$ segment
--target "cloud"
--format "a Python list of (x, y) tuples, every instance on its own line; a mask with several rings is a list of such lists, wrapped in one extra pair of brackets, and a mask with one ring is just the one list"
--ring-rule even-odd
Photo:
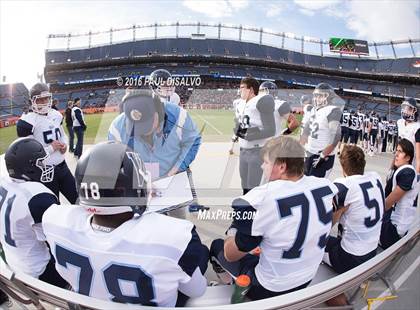
[(210, 17), (213, 18), (230, 17), (235, 13), (249, 6), (248, 0), (218, 0), (214, 1), (196, 0), (184, 0), (183, 5), (189, 9), (196, 12), (201, 13)]
[(385, 41), (420, 37), (420, 20), (416, 11), (420, 9), (417, 1), (349, 1), (346, 4), (347, 17), (346, 15), (346, 24), (347, 28), (355, 32), (357, 38), (373, 41)]
[(266, 16), (270, 18), (273, 17), (275, 17), (279, 15), (284, 11), (285, 7), (283, 4), (279, 3), (280, 4), (269, 4), (266, 9), (265, 12), (266, 12)]
[(294, 3), (301, 8), (307, 11), (316, 11), (330, 7), (335, 5), (341, 2), (340, 0), (315, 0), (317, 1), (311, 0), (294, 0)]
[(315, 11), (306, 9), (304, 8), (299, 9), (299, 11), (304, 15), (309, 16), (313, 16), (315, 15)]

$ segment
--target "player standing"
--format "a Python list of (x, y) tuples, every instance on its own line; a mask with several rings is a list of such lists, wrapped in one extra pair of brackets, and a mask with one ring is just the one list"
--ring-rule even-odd
[(31, 89), (29, 94), (31, 99), (32, 107), (32, 112), (22, 115), (16, 125), (18, 137), (33, 137), (44, 146), (46, 153), (49, 154), (46, 164), (54, 166), (54, 181), (44, 184), (59, 198), (60, 191), (70, 203), (75, 203), (77, 196), (74, 178), (69, 169), (66, 163), (64, 155), (67, 149), (67, 138), (62, 126), (63, 117), (61, 113), (51, 108), (52, 101), (52, 96), (47, 85), (43, 83), (37, 83)]

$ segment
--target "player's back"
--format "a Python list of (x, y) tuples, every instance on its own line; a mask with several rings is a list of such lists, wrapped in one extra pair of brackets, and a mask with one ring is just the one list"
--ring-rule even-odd
[(384, 193), (379, 174), (375, 172), (367, 172), (363, 175), (354, 175), (343, 178), (336, 179), (334, 182), (339, 189), (338, 202), (340, 206), (349, 206), (349, 208), (343, 215), (340, 220), (343, 227), (343, 232), (341, 244), (342, 248), (347, 252), (354, 255), (359, 256), (365, 255), (376, 249), (379, 240), (382, 221), (382, 217), (384, 212)]
[(42, 184), (38, 182), (15, 181), (9, 178), (0, 178), (0, 225), (1, 229), (0, 240), (6, 255), (7, 262), (13, 270), (20, 271), (33, 276), (37, 277), (43, 273), (50, 259), (50, 255), (46, 243), (38, 239), (43, 239), (42, 232), (41, 221), (43, 213), (52, 203), (56, 203), (57, 199), (51, 191)]
[(68, 281), (77, 292), (94, 297), (115, 302), (163, 306), (175, 306), (179, 283), (189, 282), (190, 277), (181, 268), (178, 263), (191, 238), (192, 223), (154, 213), (145, 214), (140, 217), (129, 220), (110, 232), (103, 232), (91, 229), (91, 216), (83, 207), (67, 205), (53, 207), (45, 213), (43, 220), (45, 233), (53, 254), (56, 259), (56, 268), (62, 277)]
[(260, 261), (255, 270), (259, 282), (267, 289), (275, 291), (284, 291), (304, 284), (311, 280), (315, 275), (322, 258), (327, 239), (331, 228), (332, 214), (332, 200), (337, 191), (335, 185), (327, 179), (310, 176), (304, 176), (296, 182), (281, 180), (273, 181), (252, 190), (242, 198), (247, 201), (255, 208), (257, 213), (252, 226), (252, 234), (262, 236)]

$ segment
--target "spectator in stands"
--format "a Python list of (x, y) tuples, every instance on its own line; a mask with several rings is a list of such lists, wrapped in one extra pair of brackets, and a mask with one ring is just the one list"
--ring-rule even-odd
[(66, 126), (69, 136), (69, 150), (72, 154), (74, 151), (74, 133), (72, 115), (72, 111), (73, 103), (70, 99), (67, 104), (67, 107), (65, 111), (65, 118)]
[(53, 99), (51, 108), (57, 111), (58, 111), (58, 106), (57, 108), (58, 103), (58, 100), (57, 99)]
[(260, 185), (263, 171), (261, 167), (262, 161), (260, 154), (261, 148), (267, 140), (275, 135), (276, 127), (274, 113), (275, 104), (273, 96), (258, 96), (259, 92), (259, 83), (254, 77), (246, 77), (241, 80), (240, 87), (241, 100), (236, 106), (234, 136), (233, 141), (239, 139), (240, 149), (240, 162), (239, 166), (243, 195), (253, 188)]
[(75, 185), (75, 180), (66, 163), (64, 155), (67, 149), (67, 137), (62, 126), (63, 116), (57, 111), (51, 108), (52, 100), (48, 85), (41, 83), (36, 83), (30, 90), (29, 94), (31, 99), (33, 112), (23, 114), (17, 123), (16, 129), (18, 137), (22, 137), (33, 136), (36, 140), (42, 144), (49, 156), (46, 160), (46, 164), (54, 166), (54, 180), (44, 184), (59, 198), (60, 191), (65, 196), (70, 203), (75, 203), (77, 197), (77, 193)]
[(83, 150), (84, 131), (85, 132), (87, 128), (87, 127), (84, 120), (84, 116), (83, 112), (80, 108), (81, 104), (81, 99), (79, 98), (75, 98), (74, 101), (72, 109), (72, 114), (73, 128), (77, 138), (77, 143), (74, 152), (74, 156), (79, 159), (82, 154)]
[(412, 164), (414, 155), (414, 146), (408, 139), (401, 139), (398, 144), (393, 162), (393, 166), (387, 180), (385, 191), (385, 213), (382, 224), (380, 241), (382, 246), (386, 249), (402, 238), (408, 231), (416, 218), (416, 208), (420, 186), (416, 171)]
[[(177, 173), (186, 171), (190, 174), (189, 167), (195, 158), (201, 143), (201, 136), (195, 124), (185, 109), (173, 104), (165, 104), (161, 102), (160, 98), (148, 90), (134, 90), (127, 93), (122, 100), (122, 108), (124, 112), (115, 118), (109, 129), (108, 139), (111, 140), (119, 141), (129, 146), (141, 155), (142, 159), (146, 162), (153, 179), (175, 175)], [(192, 179), (190, 178), (192, 188), (193, 188)]]

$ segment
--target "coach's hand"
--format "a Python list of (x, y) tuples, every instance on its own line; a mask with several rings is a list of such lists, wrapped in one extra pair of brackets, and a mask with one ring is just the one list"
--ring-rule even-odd
[(319, 157), (314, 160), (312, 164), (312, 167), (315, 168), (319, 166), (321, 164), (326, 161), (325, 155), (321, 152), (320, 151)]

